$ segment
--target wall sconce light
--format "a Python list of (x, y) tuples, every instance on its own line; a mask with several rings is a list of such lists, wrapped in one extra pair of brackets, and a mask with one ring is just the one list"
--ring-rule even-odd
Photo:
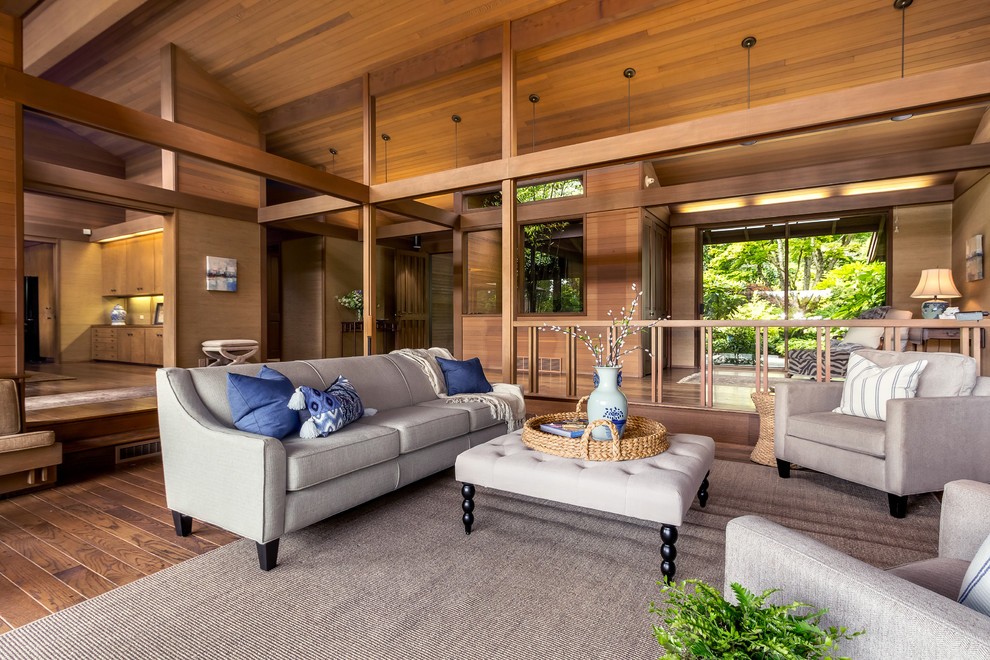
[(412, 249), (416, 251), (420, 250), (422, 246), (421, 241), (421, 235), (414, 235), (412, 242)]
[(389, 181), (388, 180), (388, 166), (387, 145), (391, 138), (388, 134), (382, 132), (381, 137), (384, 143), (384, 150), (385, 182)]

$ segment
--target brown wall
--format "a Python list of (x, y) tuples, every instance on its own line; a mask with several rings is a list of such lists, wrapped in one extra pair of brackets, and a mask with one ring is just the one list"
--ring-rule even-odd
[(101, 248), (99, 244), (67, 240), (59, 241), (58, 258), (58, 269), (60, 276), (59, 305), (60, 362), (80, 362), (91, 360), (91, 346), (90, 325), (109, 323), (109, 314), (113, 304), (104, 300), (100, 294), (102, 286)]
[(324, 316), (323, 312), (324, 290), (324, 259), (323, 236), (312, 236), (285, 241), (281, 244), (282, 256), (282, 319), (281, 360), (291, 360), (320, 358), (324, 356)]
[[(957, 199), (953, 205), (952, 244), (952, 264), (954, 281), (963, 297), (952, 302), (963, 310), (977, 310), (990, 311), (990, 263), (987, 259), (987, 248), (990, 243), (990, 173)], [(976, 234), (982, 234), (984, 238), (984, 279), (971, 282), (966, 281), (965, 250), (965, 242)], [(990, 341), (984, 349), (982, 363), (984, 376), (990, 374)], [(986, 325), (988, 321), (984, 320), (982, 324)]]
[[(892, 293), (890, 303), (894, 308), (910, 310), (916, 318), (920, 318), (922, 300), (909, 297), (917, 286), (923, 269), (950, 267), (952, 262), (952, 236), (953, 214), (952, 203), (894, 208), (893, 215), (897, 232), (892, 234), (893, 244), (892, 250), (891, 277)], [(954, 280), (959, 287), (960, 281), (957, 274)], [(957, 304), (959, 300), (952, 300), (951, 305)]]
[[(698, 318), (697, 296), (699, 284), (697, 277), (697, 261), (698, 255), (697, 232), (693, 227), (671, 229), (671, 318), (681, 320)], [(689, 329), (676, 329), (671, 331), (671, 365), (675, 367), (687, 367), (694, 368), (696, 364), (697, 331)]]
[[(166, 289), (166, 344), (170, 327), (174, 328), (176, 343), (175, 367), (196, 367), (203, 356), (201, 342), (212, 339), (252, 339), (261, 342), (263, 333), (262, 270), (265, 263), (261, 247), (261, 227), (257, 224), (187, 211), (177, 211), (171, 220), (166, 223), (166, 252), (170, 233), (175, 243), (177, 269), (175, 295), (170, 297)], [(237, 258), (238, 283), (236, 292), (206, 291), (206, 256)]]
[[(23, 360), (23, 267), (22, 260), (23, 238), (23, 195), (21, 175), (22, 135), (19, 105), (3, 100), (0, 103), (0, 374), (20, 372)], [(0, 14), (0, 64), (20, 68), (19, 30), (15, 19), (5, 14)]]

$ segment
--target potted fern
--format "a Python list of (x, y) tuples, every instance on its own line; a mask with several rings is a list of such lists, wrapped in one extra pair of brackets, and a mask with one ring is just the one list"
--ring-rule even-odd
[[(821, 628), (818, 624), (826, 609), (815, 611), (810, 605), (797, 602), (782, 606), (767, 604), (766, 600), (776, 589), (768, 590), (757, 596), (737, 583), (730, 585), (739, 604), (732, 604), (725, 600), (720, 591), (699, 580), (687, 580), (679, 584), (660, 582), (665, 598), (660, 607), (651, 602), (650, 612), (660, 615), (663, 625), (653, 625), (654, 636), (667, 653), (660, 660), (692, 660), (706, 658), (717, 658), (723, 660), (790, 660), (823, 659), (849, 660), (835, 655), (840, 640), (849, 639), (864, 632), (847, 634), (846, 628)], [(693, 591), (687, 592), (687, 584), (693, 585)]]

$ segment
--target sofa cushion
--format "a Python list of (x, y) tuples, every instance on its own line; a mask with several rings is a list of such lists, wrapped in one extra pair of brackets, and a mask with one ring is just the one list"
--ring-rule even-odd
[(447, 388), (447, 394), (451, 396), (459, 394), (480, 393), (487, 393), (492, 391), (492, 386), (485, 376), (484, 371), (479, 358), (475, 357), (465, 361), (449, 360), (437, 357), (436, 360), (443, 372)]
[(814, 442), (880, 458), (885, 458), (885, 422), (831, 412), (817, 412), (791, 416), (787, 420), (787, 435)]
[(958, 602), (983, 614), (990, 616), (990, 536), (988, 536), (977, 551), (966, 571), (958, 597)]
[(230, 411), (234, 424), (240, 430), (280, 439), (299, 430), (300, 425), (299, 414), (287, 407), (294, 390), (292, 383), (286, 376), (263, 365), (257, 377), (232, 373), (227, 373), (227, 386)]
[(887, 572), (951, 599), (956, 600), (969, 562), (959, 559), (939, 557), (910, 563), (904, 565), (891, 568)]
[(282, 440), (286, 455), (286, 469), (287, 491), (298, 491), (360, 469), (396, 458), (399, 453), (399, 433), (394, 429), (368, 424), (352, 424), (326, 437), (304, 439), (295, 434)]
[(924, 360), (929, 363), (920, 378), (916, 393), (916, 397), (934, 397), (967, 396), (972, 394), (978, 376), (975, 358), (958, 354), (937, 352), (933, 353), (917, 351), (905, 352), (860, 350), (857, 354), (882, 367)]
[(55, 436), (53, 431), (47, 430), (45, 431), (34, 431), (4, 436), (0, 436), (0, 453), (50, 446), (54, 444)]
[(441, 408), (453, 408), (466, 411), (468, 413), (470, 421), (470, 430), (473, 431), (491, 427), (502, 422), (494, 417), (491, 406), (486, 403), (477, 401), (464, 401), (445, 399), (438, 399), (419, 404), (419, 406)]
[(884, 368), (854, 352), (850, 357), (840, 405), (833, 412), (880, 420), (886, 420), (888, 400), (894, 399), (913, 398), (917, 389), (920, 375), (927, 366), (927, 361), (921, 360), (903, 364), (897, 364)]
[(990, 377), (979, 377), (973, 390), (972, 395), (975, 396), (990, 396)]
[[(406, 377), (387, 356), (378, 355), (310, 360), (304, 362), (322, 377), (322, 385), (312, 387), (325, 390), (340, 374), (347, 378), (359, 394), (365, 407), (383, 410), (411, 405), (414, 403)], [(309, 383), (295, 383), (299, 385)]]
[(355, 425), (372, 424), (396, 429), (399, 433), (400, 453), (406, 453), (469, 433), (470, 429), (469, 415), (466, 411), (450, 406), (441, 408), (431, 406), (415, 405), (402, 408), (380, 411), (373, 417), (360, 419)]

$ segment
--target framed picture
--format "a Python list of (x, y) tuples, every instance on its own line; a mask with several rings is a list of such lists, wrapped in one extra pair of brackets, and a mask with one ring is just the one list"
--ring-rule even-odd
[(983, 234), (978, 234), (966, 241), (966, 265), (967, 281), (975, 281), (983, 279)]
[(236, 259), (215, 257), (207, 256), (207, 284), (206, 289), (209, 291), (224, 291), (235, 292), (237, 289), (237, 263)]
[(156, 305), (153, 324), (158, 325), (162, 325), (164, 321), (163, 303), (159, 301)]

